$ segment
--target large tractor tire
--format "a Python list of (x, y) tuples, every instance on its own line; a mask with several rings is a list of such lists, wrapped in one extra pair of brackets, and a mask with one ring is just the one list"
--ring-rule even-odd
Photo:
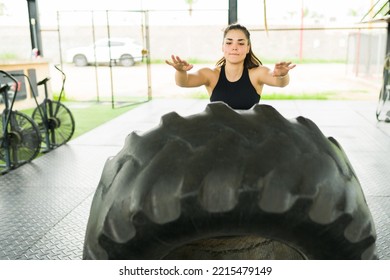
[(223, 103), (212, 103), (201, 113), (184, 118), (175, 113), (164, 114), (159, 126), (140, 135), (133, 132), (127, 137), (124, 147), (117, 155), (106, 162), (92, 205), (86, 233), (83, 259), (376, 259), (376, 234), (373, 221), (358, 179), (342, 148), (333, 138), (326, 138), (312, 121), (303, 117), (287, 120), (271, 106), (257, 105), (248, 111), (234, 111)]

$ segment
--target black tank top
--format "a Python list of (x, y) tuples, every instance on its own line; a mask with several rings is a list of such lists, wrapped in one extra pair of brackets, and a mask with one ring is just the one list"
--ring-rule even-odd
[(224, 64), (221, 68), (220, 75), (217, 83), (215, 87), (212, 92), (210, 99), (211, 102), (218, 101), (222, 101), (234, 109), (249, 109), (260, 101), (260, 95), (256, 91), (251, 82), (249, 76), (249, 72), (247, 68), (245, 68), (241, 77), (238, 81), (234, 82), (229, 82), (226, 77)]

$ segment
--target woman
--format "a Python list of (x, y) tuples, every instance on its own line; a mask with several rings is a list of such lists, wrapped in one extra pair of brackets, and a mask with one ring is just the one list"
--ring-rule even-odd
[(285, 87), (289, 82), (288, 72), (296, 66), (289, 62), (283, 62), (277, 63), (272, 71), (268, 68), (262, 65), (261, 61), (256, 57), (252, 51), (249, 31), (243, 26), (239, 24), (229, 25), (225, 30), (222, 48), (224, 56), (217, 63), (215, 69), (207, 68), (203, 68), (193, 73), (188, 73), (194, 66), (177, 56), (171, 55), (172, 61), (165, 61), (176, 69), (175, 78), (177, 85), (183, 87), (196, 87), (204, 85), (209, 93), (210, 101), (223, 101), (234, 109), (248, 109), (259, 102), (264, 84), (271, 86)]

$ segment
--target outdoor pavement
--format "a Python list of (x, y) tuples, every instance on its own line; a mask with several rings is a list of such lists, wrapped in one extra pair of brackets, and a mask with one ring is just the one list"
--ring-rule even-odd
[[(71, 141), (67, 144), (5, 175), (0, 178), (0, 259), (81, 259), (85, 231), (92, 199), (100, 178), (105, 161), (116, 154), (123, 146), (126, 136), (133, 131), (147, 131), (158, 124), (162, 115), (174, 111), (184, 116), (202, 112), (207, 104), (207, 100), (161, 98), (145, 103), (107, 123)], [(377, 122), (375, 118), (376, 101), (359, 100), (361, 101), (266, 101), (261, 103), (271, 105), (287, 118), (295, 118), (301, 115), (311, 119), (316, 123), (326, 136), (331, 136), (337, 139), (344, 149), (360, 181), (376, 226), (378, 255), (380, 259), (390, 259), (390, 124)]]

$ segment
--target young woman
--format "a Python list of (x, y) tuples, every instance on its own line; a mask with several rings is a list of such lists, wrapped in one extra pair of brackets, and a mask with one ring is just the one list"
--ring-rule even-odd
[(196, 87), (204, 85), (209, 93), (211, 102), (216, 101), (223, 101), (234, 109), (248, 109), (259, 102), (264, 84), (271, 86), (285, 87), (289, 82), (288, 72), (296, 66), (289, 62), (282, 62), (275, 64), (273, 71), (262, 65), (261, 61), (256, 57), (252, 51), (249, 31), (243, 26), (239, 24), (234, 24), (229, 26), (225, 29), (222, 49), (224, 56), (217, 63), (215, 68), (204, 68), (192, 73), (188, 73), (194, 66), (177, 56), (171, 55), (172, 61), (165, 60), (170, 65), (176, 69), (175, 80), (177, 85), (183, 87)]

